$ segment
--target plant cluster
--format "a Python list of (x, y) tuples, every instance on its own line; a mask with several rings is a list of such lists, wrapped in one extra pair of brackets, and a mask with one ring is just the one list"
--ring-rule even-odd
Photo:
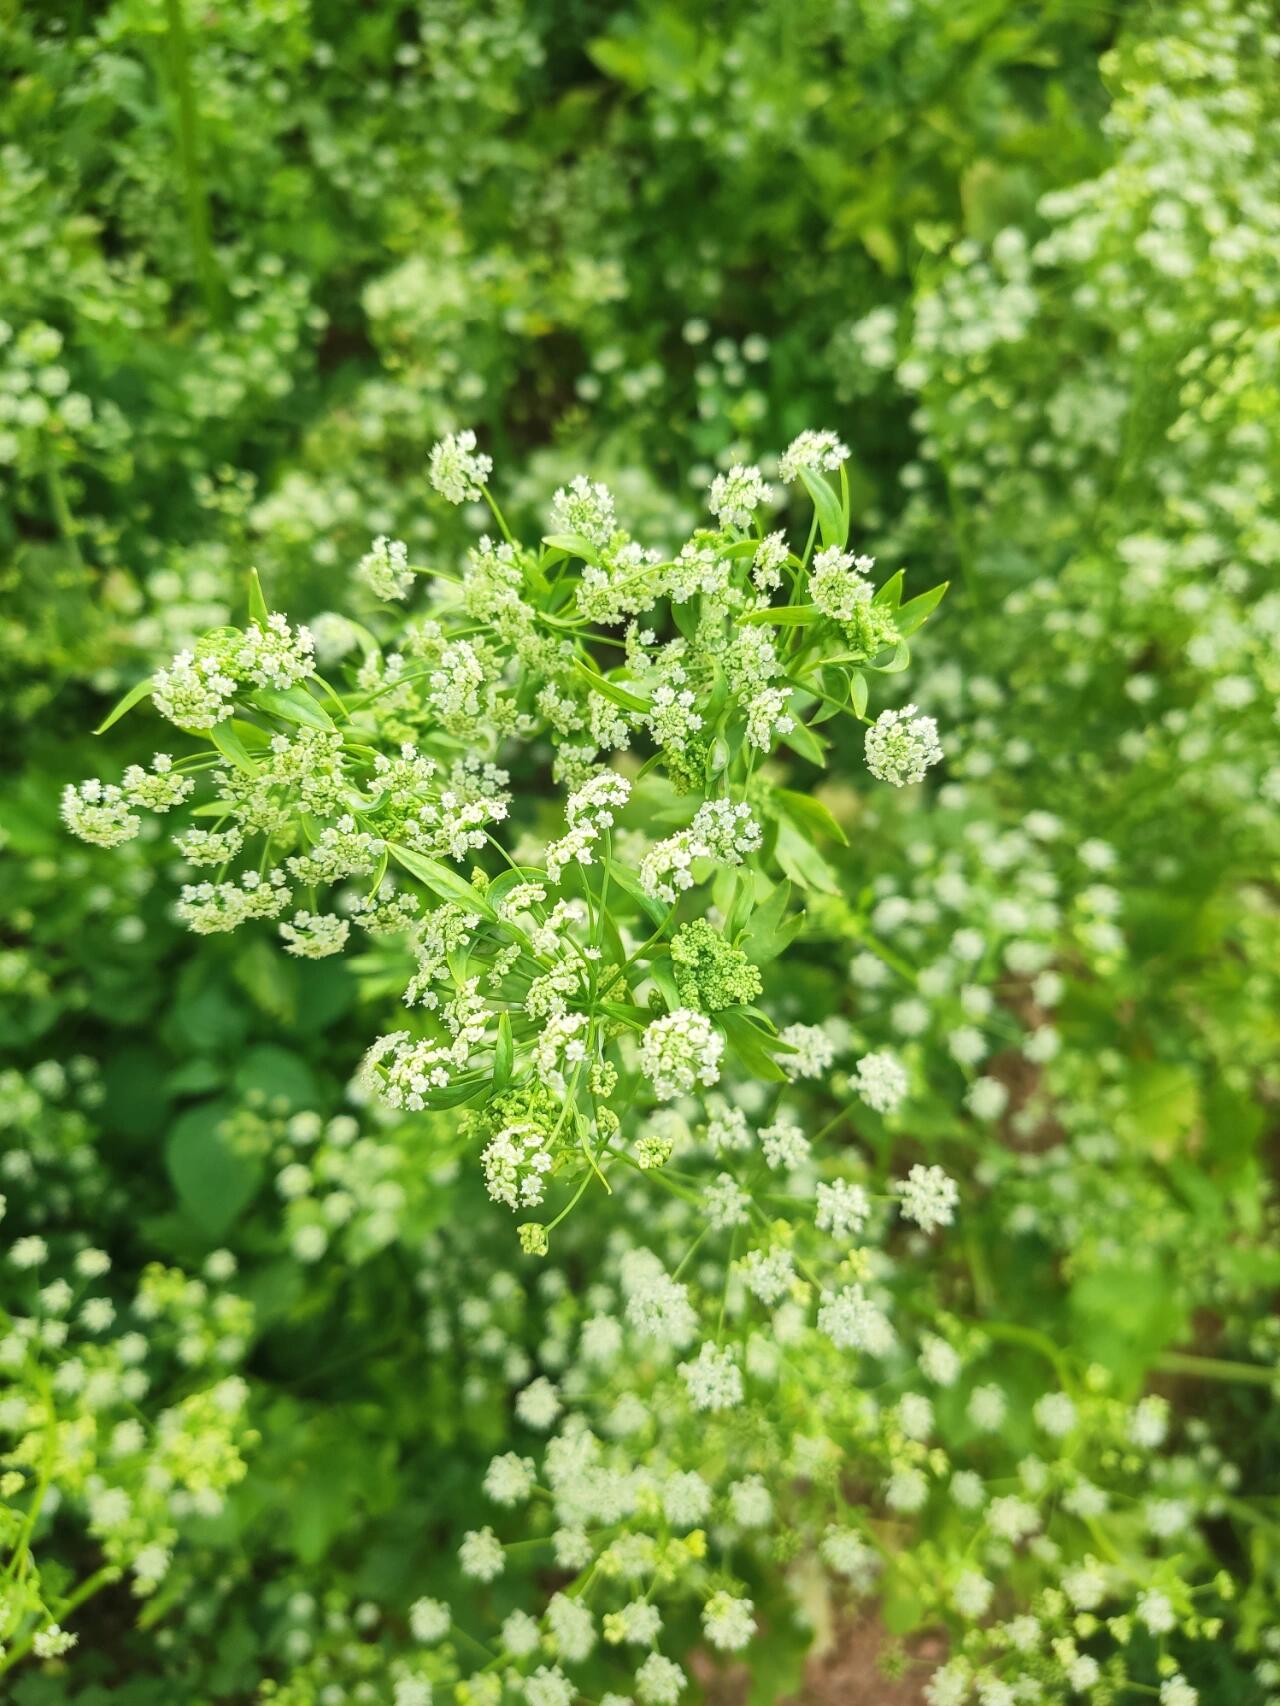
[(730, 13), (638, 0), (581, 10), (525, 0), (340, 8), (321, 0), (121, 0), (6, 22), (0, 171), (0, 638), (12, 774), (1, 809), (0, 1674), (19, 1706), (240, 1706), (646, 1706), (801, 1695), (814, 1656), (873, 1653), (886, 1699), (934, 1706), (1265, 1706), (1280, 1698), (1280, 1526), (1274, 1478), (1280, 1216), (1267, 1166), (1280, 1087), (1276, 559), (1279, 29), (1261, 0), (1158, 0), (1130, 11), (1005, 0), (772, 0)]

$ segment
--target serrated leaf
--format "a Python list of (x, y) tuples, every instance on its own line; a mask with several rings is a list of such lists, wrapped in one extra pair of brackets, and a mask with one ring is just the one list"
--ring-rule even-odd
[(154, 684), (154, 676), (148, 676), (128, 690), (116, 703), (107, 716), (94, 731), (95, 736), (103, 734), (126, 715), (131, 709), (151, 694)]

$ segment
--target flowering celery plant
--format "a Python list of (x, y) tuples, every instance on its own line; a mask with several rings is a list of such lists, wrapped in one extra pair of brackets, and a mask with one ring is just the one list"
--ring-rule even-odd
[[(819, 801), (781, 785), (769, 757), (779, 746), (820, 767), (831, 744), (820, 728), (843, 714), (866, 722), (865, 758), (872, 775), (897, 785), (917, 780), (942, 756), (933, 720), (909, 706), (867, 715), (871, 680), (906, 668), (910, 636), (938, 606), (945, 584), (904, 601), (902, 572), (876, 587), (872, 559), (851, 554), (847, 450), (831, 432), (803, 432), (779, 460), (779, 475), (807, 492), (813, 515), (802, 550), (758, 519), (773, 499), (759, 468), (735, 465), (710, 487), (715, 526), (700, 529), (672, 556), (646, 549), (618, 525), (609, 489), (580, 477), (555, 494), (551, 530), (535, 551), (516, 543), (486, 485), (491, 463), (466, 431), (441, 441), (430, 457), (434, 487), (456, 505), (487, 501), (501, 537), (482, 536), (460, 573), (411, 564), (403, 544), (379, 538), (358, 567), (359, 579), (387, 605), (407, 600), (421, 577), (430, 599), (386, 645), (361, 623), (331, 612), (309, 629), (269, 611), (254, 575), (246, 628), (214, 630), (125, 697), (103, 728), (143, 699), (205, 747), (128, 770), (119, 786), (92, 781), (66, 789), (63, 817), (79, 836), (109, 847), (140, 832), (140, 811), (190, 810), (175, 845), (192, 871), (176, 910), (198, 934), (273, 919), (288, 953), (315, 959), (339, 952), (362, 929), (400, 969), (409, 1019), (370, 1048), (364, 1076), (392, 1108), (412, 1112), (467, 1107), (490, 1196), (523, 1211), (565, 1187), (553, 1225), (618, 1163), (646, 1168), (665, 1157), (635, 1150), (617, 1112), (643, 1094), (661, 1103), (717, 1085), (731, 1060), (745, 1078), (781, 1084), (829, 1065), (830, 1045), (808, 1025), (777, 1029), (762, 1006), (762, 970), (802, 928), (790, 881), (806, 882), (812, 838), (843, 833)], [(871, 1106), (891, 1107), (906, 1086), (895, 1060), (866, 1059), (858, 1079)], [(553, 815), (540, 802), (543, 767), (565, 795)], [(549, 1226), (522, 1225), (524, 1248), (544, 1254)], [(513, 789), (510, 766), (523, 752), (534, 789)]]

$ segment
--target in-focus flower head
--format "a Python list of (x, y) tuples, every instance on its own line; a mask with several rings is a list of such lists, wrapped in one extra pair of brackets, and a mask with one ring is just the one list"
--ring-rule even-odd
[(429, 456), (428, 473), (432, 485), (449, 503), (460, 504), (482, 498), (484, 487), (492, 471), (492, 458), (476, 450), (477, 440), (474, 430), (466, 429), (458, 433), (447, 435), (434, 446)]

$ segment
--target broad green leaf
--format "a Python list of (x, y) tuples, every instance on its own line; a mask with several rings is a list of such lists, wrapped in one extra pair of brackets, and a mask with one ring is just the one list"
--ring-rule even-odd
[(608, 862), (610, 886), (616, 885), (632, 899), (655, 925), (660, 925), (668, 915), (669, 909), (661, 902), (649, 896), (640, 885), (638, 877), (625, 866), (612, 859)]
[(186, 1213), (212, 1238), (220, 1238), (254, 1197), (261, 1181), (262, 1162), (235, 1149), (226, 1136), (224, 1129), (234, 1105), (225, 1099), (205, 1102), (179, 1116), (171, 1128), (165, 1147), (165, 1165)]
[(311, 1068), (301, 1056), (274, 1044), (266, 1043), (250, 1048), (236, 1064), (233, 1081), (240, 1095), (258, 1095), (264, 1097), (269, 1105), (284, 1102), (292, 1112), (314, 1107), (318, 1099), (317, 1083)]
[(792, 883), (785, 879), (774, 885), (762, 903), (757, 906), (744, 933), (737, 942), (753, 963), (761, 967), (777, 958), (797, 935), (803, 924), (804, 911), (788, 912)]
[(599, 553), (595, 546), (586, 537), (572, 533), (544, 536), (542, 543), (551, 549), (560, 551), (571, 557), (580, 559), (595, 566), (599, 560)]
[(731, 941), (735, 941), (752, 917), (755, 906), (755, 877), (750, 871), (738, 871), (735, 877), (731, 901), (725, 914), (725, 935)]
[(669, 964), (659, 961), (650, 965), (648, 969), (649, 975), (665, 1002), (670, 1012), (684, 1005)]
[(906, 641), (902, 640), (898, 644), (889, 663), (882, 665), (873, 663), (866, 666), (877, 673), (886, 674), (900, 673), (908, 667), (910, 662), (910, 647)]
[(632, 1029), (644, 1030), (655, 1016), (650, 1009), (634, 1004), (605, 1001), (600, 1003), (600, 1009), (610, 1017)]
[(838, 874), (822, 857), (807, 838), (785, 820), (779, 820), (776, 851), (779, 864), (789, 877), (802, 886), (817, 892), (838, 896), (843, 892)]
[(859, 672), (852, 675), (850, 682), (850, 697), (854, 715), (860, 719), (864, 717), (866, 713), (869, 695), (869, 688), (866, 676)]

